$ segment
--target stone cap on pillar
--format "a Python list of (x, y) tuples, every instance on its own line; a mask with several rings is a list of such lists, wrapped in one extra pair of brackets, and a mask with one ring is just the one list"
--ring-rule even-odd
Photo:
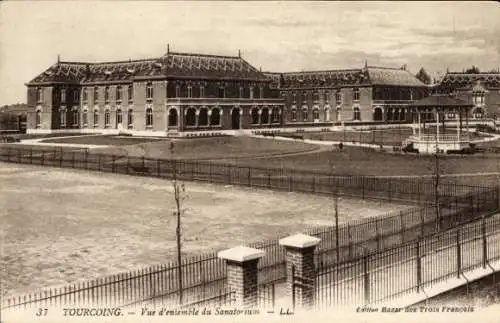
[(296, 234), (279, 240), (279, 244), (286, 247), (291, 247), (300, 249), (312, 247), (317, 245), (321, 240), (319, 238), (303, 234)]
[(261, 258), (265, 255), (265, 252), (261, 250), (244, 246), (240, 246), (222, 251), (218, 253), (218, 258), (220, 258), (236, 262), (244, 262)]

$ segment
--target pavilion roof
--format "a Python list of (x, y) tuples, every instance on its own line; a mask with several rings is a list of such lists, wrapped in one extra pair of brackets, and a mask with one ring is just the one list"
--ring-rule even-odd
[(48, 83), (63, 83), (78, 84), (108, 82), (131, 81), (136, 78), (185, 78), (231, 80), (269, 81), (265, 75), (239, 56), (226, 56), (199, 54), (170, 52), (158, 58), (136, 60), (92, 63), (82, 62), (58, 62), (51, 66), (32, 80), (27, 84)]
[(460, 107), (467, 108), (474, 107), (471, 103), (450, 95), (439, 95), (435, 94), (437, 95), (432, 95), (414, 102), (411, 105), (411, 107), (420, 108), (458, 108)]

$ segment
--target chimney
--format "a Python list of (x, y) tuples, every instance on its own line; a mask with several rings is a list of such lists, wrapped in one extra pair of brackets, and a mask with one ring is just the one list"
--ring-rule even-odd
[(238, 57), (241, 58), (241, 52), (239, 48), (238, 51)]
[(60, 54), (58, 54), (57, 57), (57, 63), (60, 63)]
[(167, 43), (167, 55), (169, 52), (169, 43)]

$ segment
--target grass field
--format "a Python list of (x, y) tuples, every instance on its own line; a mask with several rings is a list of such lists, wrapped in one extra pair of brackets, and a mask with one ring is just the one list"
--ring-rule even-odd
[[(132, 270), (146, 266), (171, 261), (175, 252), (175, 218), (172, 214), (174, 204), (171, 183), (157, 179), (9, 164), (0, 164), (0, 193), (2, 204), (0, 211), (1, 242), (0, 257), (1, 279), (4, 290), (9, 294), (30, 292), (35, 289), (91, 279), (109, 274)], [(188, 196), (185, 202), (183, 250), (189, 254), (235, 246), (246, 242), (277, 237), (279, 233), (303, 231), (306, 227), (332, 224), (332, 201), (326, 197), (292, 193), (255, 190), (194, 183), (186, 183)], [(339, 206), (341, 222), (377, 215), (406, 208), (405, 206), (369, 201), (341, 199)]]
[(60, 143), (79, 144), (102, 145), (120, 146), (140, 144), (142, 143), (164, 141), (170, 141), (167, 139), (151, 138), (119, 136), (101, 135), (95, 136), (82, 136), (71, 138), (72, 137), (58, 138), (54, 138), (42, 140), (43, 143)]
[(232, 159), (247, 158), (266, 156), (307, 152), (311, 152), (319, 148), (314, 145), (303, 143), (299, 143), (248, 137), (228, 137), (199, 138), (179, 139), (173, 140), (174, 144), (174, 153), (172, 154), (170, 150), (170, 140), (145, 143), (132, 146), (97, 148), (98, 152), (122, 154), (126, 150), (129, 156), (134, 156), (164, 159), (176, 158), (177, 159), (196, 159), (198, 160), (211, 159), (215, 160), (228, 158)]

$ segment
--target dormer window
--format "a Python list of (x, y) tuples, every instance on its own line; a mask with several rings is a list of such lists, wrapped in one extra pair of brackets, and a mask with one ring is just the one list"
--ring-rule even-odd
[(146, 86), (146, 97), (148, 100), (152, 100), (153, 98), (153, 86), (151, 82), (148, 82)]

